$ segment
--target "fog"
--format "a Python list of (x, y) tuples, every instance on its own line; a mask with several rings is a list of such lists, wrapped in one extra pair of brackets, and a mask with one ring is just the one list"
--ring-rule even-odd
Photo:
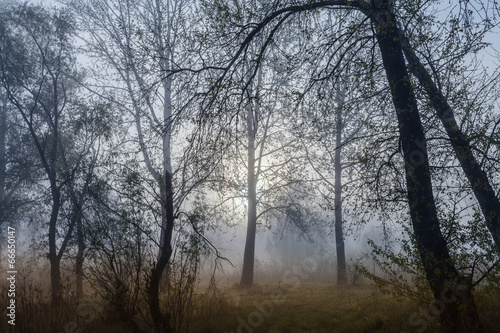
[(499, 42), (500, 6), (494, 1), (289, 1), (103, 0), (17, 1), (0, 1), (0, 278), (1, 332), (131, 332), (135, 333), (288, 332), (492, 332), (497, 329), (500, 310), (500, 83)]

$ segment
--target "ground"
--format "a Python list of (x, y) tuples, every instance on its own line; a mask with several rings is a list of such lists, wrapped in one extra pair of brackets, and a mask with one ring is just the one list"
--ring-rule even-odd
[[(294, 285), (277, 284), (257, 284), (251, 288), (241, 289), (236, 286), (219, 286), (215, 293), (206, 294), (204, 287), (193, 297), (195, 307), (190, 316), (185, 313), (174, 314), (183, 324), (182, 332), (203, 333), (298, 333), (307, 332), (312, 333), (411, 332), (439, 332), (436, 310), (424, 304), (419, 305), (410, 301), (383, 294), (374, 285), (350, 286), (339, 287), (332, 284), (314, 284), (302, 283)], [(81, 303), (69, 302), (62, 308), (54, 311), (46, 302), (47, 298), (34, 297), (34, 291), (28, 288), (26, 294), (17, 296), (20, 302), (16, 319), (16, 326), (7, 325), (6, 319), (0, 322), (0, 332), (79, 333), (87, 332), (96, 333), (131, 332), (126, 326), (106, 305), (90, 297)], [(493, 288), (487, 289), (483, 288), (476, 292), (476, 302), (486, 333), (500, 333), (500, 290)], [(135, 318), (148, 333), (147, 305), (144, 304), (142, 316), (138, 314)]]
[[(339, 287), (327, 284), (302, 284), (298, 285), (257, 285), (250, 289), (228, 288), (224, 293), (227, 303), (227, 310), (217, 320), (201, 323), (194, 318), (192, 331), (201, 333), (218, 332), (262, 332), (275, 333), (282, 332), (297, 333), (308, 332), (312, 333), (333, 332), (337, 333), (374, 332), (438, 332), (439, 328), (436, 317), (428, 313), (429, 306), (415, 304), (407, 300), (399, 300), (389, 295), (384, 295), (375, 286), (351, 286)], [(498, 325), (500, 305), (499, 294), (493, 295), (489, 292), (489, 297), (479, 297), (477, 303), (487, 332), (500, 332)]]

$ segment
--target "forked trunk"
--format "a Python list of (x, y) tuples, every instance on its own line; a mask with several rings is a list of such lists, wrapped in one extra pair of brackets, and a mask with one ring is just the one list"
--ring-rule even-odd
[(473, 296), (469, 287), (461, 288), (452, 288), (448, 286), (459, 286), (464, 280), (457, 271), (448, 251), (446, 242), (441, 232), (432, 190), (426, 142), (415, 98), (406, 66), (396, 27), (396, 20), (389, 7), (389, 2), (384, 0), (372, 18), (376, 31), (378, 41), (398, 120), (401, 146), (404, 154), (406, 179), (411, 219), (418, 249), (423, 266), (437, 305), (439, 309), (442, 331), (447, 333), (474, 332), (482, 332)]
[(482, 169), (474, 156), (471, 146), (467, 138), (461, 130), (456, 121), (453, 111), (441, 91), (439, 90), (424, 66), (411, 48), (407, 39), (402, 36), (402, 44), (405, 55), (409, 63), (411, 71), (419, 81), (429, 97), (431, 104), (435, 110), (448, 135), (456, 156), (470, 184), (484, 216), (488, 228), (495, 242), (497, 250), (500, 251), (500, 201), (489, 181), (487, 175)]

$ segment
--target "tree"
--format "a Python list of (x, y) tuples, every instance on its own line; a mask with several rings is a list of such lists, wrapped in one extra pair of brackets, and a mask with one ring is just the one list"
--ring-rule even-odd
[[(0, 90), (0, 225), (6, 221), (15, 222), (22, 214), (22, 208), (30, 204), (26, 194), (27, 185), (34, 182), (40, 174), (36, 159), (36, 152), (30, 142), (22, 120), (16, 113), (13, 107), (9, 102), (8, 92), (2, 83)], [(9, 43), (9, 36), (8, 17), (12, 6), (6, 3), (0, 15), (2, 16), (2, 24), (0, 24), (0, 41), (3, 50)]]
[(145, 315), (141, 307), (143, 287), (147, 280), (148, 258), (152, 244), (156, 248), (158, 242), (151, 244), (154, 239), (153, 228), (148, 222), (152, 217), (152, 211), (143, 207), (148, 205), (144, 193), (146, 189), (143, 185), (138, 163), (130, 162), (125, 166), (118, 163), (110, 163), (105, 172), (99, 175), (98, 180), (94, 181), (90, 190), (91, 196), (88, 203), (87, 214), (88, 222), (85, 226), (85, 233), (88, 246), (87, 251), (86, 269), (89, 273), (88, 278), (91, 286), (102, 299), (106, 301), (124, 323), (135, 332), (143, 332), (142, 327), (136, 322), (135, 315)]
[[(407, 37), (400, 31), (399, 33), (401, 40), (402, 47), (412, 73), (417, 79), (428, 95), (430, 102), (446, 131), (459, 162), (469, 181), (486, 221), (488, 228), (492, 235), (498, 249), (500, 250), (500, 200), (497, 196), (490, 182), (486, 173), (481, 167), (473, 153), (473, 151), (466, 134), (462, 132), (458, 124), (453, 110), (441, 89), (439, 89), (424, 65), (417, 56), (415, 50), (411, 45)], [(466, 45), (469, 49), (474, 47)]]
[[(456, 280), (463, 282), (454, 265), (447, 248), (446, 243), (440, 229), (431, 183), (426, 140), (421, 123), (416, 99), (410, 85), (410, 80), (396, 30), (396, 19), (387, 2), (376, 9), (383, 10), (382, 15), (373, 21), (377, 34), (377, 39), (380, 49), (398, 119), (401, 143), (405, 161), (406, 180), (411, 218), (417, 245), (427, 278), (436, 299), (440, 299), (442, 291), (446, 290), (449, 279)], [(458, 299), (447, 305), (441, 316), (444, 330), (449, 331), (480, 331), (478, 315), (470, 288), (466, 288), (458, 295)], [(420, 152), (419, 157), (415, 159), (415, 152)]]
[[(301, 74), (310, 73), (310, 81), (303, 83), (304, 88), (299, 94), (299, 106), (303, 117), (301, 126), (295, 130), (297, 136), (302, 139), (309, 165), (320, 178), (325, 188), (321, 194), (326, 209), (334, 211), (334, 224), (337, 259), (337, 281), (341, 284), (347, 282), (346, 269), (346, 259), (344, 243), (344, 220), (349, 220), (353, 223), (356, 214), (351, 214), (345, 219), (345, 208), (351, 204), (348, 199), (354, 195), (353, 190), (347, 191), (348, 186), (352, 189), (361, 188), (359, 177), (352, 178), (353, 173), (357, 172), (356, 148), (369, 134), (369, 123), (374, 113), (369, 101), (373, 100), (370, 73), (363, 73), (361, 69), (366, 61), (366, 53), (356, 47), (356, 41), (362, 39), (364, 35), (350, 36), (350, 44), (338, 49), (333, 48), (332, 39), (339, 44), (346, 43), (342, 40), (343, 30), (343, 22), (350, 22), (359, 19), (359, 13), (328, 12), (312, 16), (311, 21), (315, 23), (308, 25), (302, 38), (305, 40), (303, 48), (314, 48), (311, 56), (303, 60), (306, 64), (304, 69), (297, 69)], [(360, 208), (352, 210), (367, 210), (367, 204)], [(354, 29), (347, 23), (346, 30)], [(343, 179), (348, 178), (344, 185)], [(325, 34), (325, 27), (329, 28)], [(368, 90), (369, 94), (364, 93)]]
[(335, 234), (337, 257), (337, 282), (340, 284), (347, 282), (346, 272), (344, 238), (343, 230), (342, 197), (342, 181), (341, 174), (342, 170), (341, 161), (341, 149), (343, 122), (343, 114), (344, 95), (340, 86), (340, 81), (338, 79), (336, 95), (337, 104), (336, 117), (336, 138), (335, 142), (336, 144), (334, 164), (335, 172)]
[(264, 45), (258, 54), (257, 59), (264, 56), (265, 49), (272, 41), (276, 32), (293, 15), (297, 16), (305, 12), (312, 12), (319, 8), (343, 8), (362, 11), (374, 28), (376, 43), (380, 52), (398, 122), (400, 143), (405, 163), (406, 188), (412, 226), (415, 234), (418, 251), (435, 298), (439, 299), (444, 291), (448, 291), (447, 282), (454, 281), (466, 284), (466, 289), (456, 289), (456, 297), (447, 304), (441, 314), (443, 331), (481, 331), (470, 286), (457, 271), (448, 250), (446, 242), (441, 232), (432, 190), (427, 147), (417, 102), (407, 69), (393, 4), (388, 1), (363, 2), (359, 1), (319, 1), (305, 4), (277, 4), (266, 11), (267, 15), (253, 25), (247, 25), (239, 30), (241, 44), (237, 50), (229, 59), (226, 66), (220, 66), (221, 75), (214, 89), (216, 95), (225, 79), (233, 73), (238, 58), (245, 53), (250, 43), (258, 36), (266, 34)]
[[(74, 33), (74, 23), (70, 14), (63, 10), (49, 10), (35, 6), (24, 5), (12, 8), (5, 20), (6, 32), (1, 54), (2, 85), (7, 92), (9, 102), (22, 119), (30, 138), (49, 185), (51, 211), (49, 220), (48, 237), (52, 300), (54, 306), (61, 305), (62, 293), (60, 264), (70, 242), (75, 226), (79, 229), (83, 212), (82, 207), (93, 172), (97, 157), (92, 151), (95, 143), (103, 134), (106, 125), (94, 119), (91, 133), (81, 129), (92, 127), (90, 117), (85, 118), (84, 109), (92, 110), (100, 108), (99, 103), (83, 105), (77, 101), (79, 97), (78, 85), (72, 78), (81, 76), (76, 67), (74, 49), (71, 39)], [(62, 240), (58, 239), (59, 234), (63, 235)], [(70, 206), (70, 214), (65, 210)]]
[(34, 182), (38, 177), (40, 172), (35, 159), (33, 157), (36, 153), (30, 144), (24, 128), (20, 119), (16, 115), (8, 100), (7, 92), (2, 88), (0, 95), (1, 102), (0, 113), (0, 225), (7, 222), (14, 223), (23, 215), (22, 209), (30, 206), (31, 201), (27, 197), (26, 192), (28, 185)]
[[(304, 202), (312, 195), (311, 180), (299, 166), (303, 163), (303, 153), (297, 140), (291, 136), (286, 136), (287, 127), (279, 124), (285, 122), (283, 115), (272, 106), (275, 93), (265, 98), (261, 91), (257, 100), (247, 107), (246, 119), (248, 144), (245, 146), (248, 159), (244, 171), (247, 175), (246, 194), (244, 198), (248, 200), (248, 209), (247, 216), (248, 220), (242, 274), (240, 286), (251, 286), (253, 282), (256, 231), (258, 223), (269, 228), (276, 228), (276, 221), (286, 219), (288, 223), (294, 223), (302, 232), (306, 233), (313, 227), (307, 223), (311, 220), (304, 217), (309, 215), (310, 219), (314, 216)], [(270, 86), (276, 85), (271, 81)]]
[[(189, 83), (173, 73), (177, 66), (189, 61), (189, 55), (183, 51), (183, 43), (187, 43), (187, 23), (190, 13), (191, 3), (185, 0), (124, 2), (118, 1), (66, 1), (80, 18), (80, 25), (88, 35), (85, 41), (89, 55), (108, 68), (113, 79), (112, 91), (122, 91), (117, 98), (109, 97), (116, 106), (128, 113), (135, 126), (130, 134), (139, 148), (142, 159), (142, 163), (153, 182), (148, 182), (155, 201), (152, 207), (159, 231), (158, 252), (149, 278), (148, 287), (149, 308), (156, 330), (171, 332), (170, 313), (162, 313), (160, 306), (161, 282), (174, 250), (172, 241), (176, 231), (175, 222), (187, 197), (193, 188), (197, 186), (205, 176), (205, 171), (192, 175), (188, 174), (190, 164), (195, 164), (196, 158), (186, 157), (181, 148), (176, 156), (172, 150), (173, 141), (179, 148), (183, 145), (184, 135), (175, 136), (183, 118), (180, 112), (182, 101), (187, 94)], [(155, 143), (159, 138), (162, 143)]]
[(79, 100), (85, 100), (86, 102), (73, 101), (76, 107), (75, 111), (78, 115), (71, 124), (74, 147), (70, 156), (64, 156), (63, 162), (67, 169), (71, 166), (77, 167), (67, 187), (67, 195), (71, 204), (68, 216), (76, 226), (76, 244), (77, 250), (75, 258), (76, 290), (77, 299), (83, 297), (84, 263), (87, 237), (86, 232), (86, 225), (92, 222), (85, 223), (88, 219), (85, 215), (85, 211), (89, 209), (87, 202), (91, 194), (91, 189), (98, 178), (99, 170), (104, 166), (103, 149), (110, 140), (112, 128), (116, 134), (118, 127), (110, 104), (92, 95), (81, 95)]
[[(301, 103), (305, 109), (304, 123), (297, 132), (297, 136), (306, 137), (302, 139), (308, 162), (311, 167), (320, 178), (325, 187), (321, 195), (324, 199), (326, 208), (334, 211), (334, 225), (337, 260), (337, 283), (342, 284), (347, 282), (346, 256), (344, 242), (344, 209), (349, 203), (347, 199), (354, 194), (343, 190), (343, 185), (356, 188), (355, 184), (359, 179), (352, 179), (352, 174), (358, 161), (356, 159), (356, 151), (353, 145), (364, 139), (367, 133), (368, 120), (374, 112), (367, 107), (363, 96), (357, 96), (357, 80), (348, 80), (349, 72), (344, 73), (321, 83), (309, 98), (303, 98)], [(348, 175), (348, 181), (344, 184), (341, 177)]]
[[(56, 305), (60, 303), (62, 296), (61, 292), (60, 263), (64, 248), (57, 252), (56, 237), (58, 217), (61, 206), (61, 189), (63, 181), (60, 172), (60, 154), (62, 149), (60, 145), (60, 122), (64, 96), (58, 90), (65, 91), (62, 74), (71, 58), (68, 47), (69, 37), (72, 28), (67, 16), (63, 13), (59, 16), (52, 16), (44, 10), (25, 6), (11, 12), (10, 23), (12, 24), (11, 37), (8, 44), (3, 47), (2, 54), (10, 56), (2, 59), (2, 69), (3, 79), (10, 101), (20, 113), (29, 131), (30, 135), (37, 150), (42, 164), (49, 181), (52, 200), (52, 208), (49, 225), (49, 258), (51, 265), (52, 304)], [(38, 71), (38, 63), (40, 63), (42, 70)], [(50, 130), (43, 132), (45, 126)], [(21, 42), (27, 43), (22, 46)]]
[[(310, 179), (301, 166), (304, 155), (298, 139), (293, 137), (290, 132), (293, 121), (286, 115), (288, 104), (281, 102), (284, 88), (283, 84), (290, 75), (281, 59), (270, 53), (268, 59), (262, 58), (258, 71), (252, 55), (266, 46), (261, 40), (257, 40), (246, 49), (232, 81), (228, 83), (223, 94), (214, 104), (218, 111), (215, 117), (198, 114), (197, 122), (203, 130), (223, 134), (215, 141), (228, 142), (220, 145), (220, 150), (223, 157), (215, 181), (220, 182), (220, 186), (214, 187), (221, 198), (221, 208), (225, 203), (234, 202), (246, 211), (247, 226), (240, 287), (252, 286), (254, 279), (255, 251), (258, 224), (275, 229), (281, 219), (289, 223), (295, 223), (300, 230), (307, 232), (312, 226), (307, 224), (314, 218), (305, 202), (313, 192)], [(266, 7), (266, 3), (250, 3), (244, 1), (228, 4), (206, 4), (204, 9), (207, 14), (206, 23), (207, 27), (217, 26), (228, 17), (234, 17), (243, 22), (251, 22), (252, 18), (260, 16)], [(218, 52), (223, 55), (231, 54), (233, 35), (230, 26), (223, 25), (220, 29), (222, 33), (208, 29), (204, 41), (213, 39), (213, 43), (206, 43), (207, 52)], [(255, 81), (250, 80), (254, 76)]]

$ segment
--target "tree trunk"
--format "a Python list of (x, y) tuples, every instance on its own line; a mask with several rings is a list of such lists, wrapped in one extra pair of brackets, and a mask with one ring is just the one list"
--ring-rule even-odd
[(82, 215), (80, 211), (76, 212), (78, 214), (76, 223), (77, 225), (77, 246), (76, 265), (75, 269), (76, 275), (76, 295), (79, 300), (83, 297), (83, 277), (84, 273), (83, 269), (84, 255), (84, 251), (85, 247), (82, 220)]
[(341, 151), (343, 123), (342, 116), (344, 100), (340, 85), (340, 79), (338, 79), (336, 91), (337, 98), (336, 121), (336, 147), (334, 159), (335, 177), (335, 185), (334, 183), (335, 193), (334, 201), (335, 209), (335, 233), (337, 262), (337, 284), (344, 284), (347, 282), (346, 271), (346, 263), (343, 230), (342, 203), (342, 184), (341, 175), (342, 171), (341, 158)]
[(246, 239), (244, 252), (242, 276), (240, 283), (241, 286), (250, 286), (253, 284), (254, 266), (256, 231), (256, 186), (254, 169), (255, 163), (254, 155), (252, 153), (255, 151), (249, 147), (248, 156), (249, 167), (248, 170), (248, 215)]
[[(400, 140), (405, 162), (405, 169), (410, 215), (418, 249), (425, 272), (436, 302), (440, 307), (441, 328), (443, 332), (481, 332), (477, 311), (470, 287), (465, 284), (466, 288), (450, 288), (466, 282), (459, 275), (449, 254), (446, 242), (441, 232), (432, 190), (426, 141), (417, 106), (398, 37), (396, 25), (396, 20), (389, 7), (389, 1), (385, 0), (381, 6), (375, 10), (372, 20), (375, 26), (377, 39), (382, 56), (384, 68), (388, 79), (399, 125)], [(454, 297), (446, 296), (451, 289)]]
[(437, 87), (425, 67), (420, 61), (412, 49), (407, 39), (401, 34), (403, 50), (408, 61), (412, 72), (428, 94), (431, 103), (443, 125), (449, 137), (456, 156), (470, 184), (484, 216), (488, 228), (491, 233), (497, 248), (500, 252), (500, 200), (496, 196), (495, 191), (491, 185), (485, 172), (484, 172), (474, 156), (468, 140), (457, 124), (453, 111), (442, 93)]
[(248, 198), (248, 215), (246, 239), (244, 252), (242, 276), (241, 278), (240, 285), (247, 288), (253, 284), (255, 247), (257, 214), (256, 211), (257, 202), (256, 197), (256, 188), (257, 178), (255, 172), (255, 129), (256, 125), (254, 121), (254, 116), (252, 106), (249, 104), (247, 112), (247, 124), (248, 146), (248, 163), (247, 176)]
[[(171, 242), (174, 224), (174, 210), (172, 180), (171, 149), (172, 117), (172, 77), (169, 75), (173, 58), (170, 29), (165, 32), (165, 36), (162, 36), (162, 7), (160, 1), (156, 0), (155, 4), (158, 35), (159, 48), (158, 50), (166, 76), (162, 83), (164, 96), (163, 110), (164, 134), (162, 140), (162, 158), (163, 180), (161, 176), (159, 184), (162, 204), (162, 222), (160, 238), (160, 246), (157, 264), (152, 271), (149, 289), (150, 305), (150, 311), (156, 328), (158, 332), (174, 332), (170, 321), (171, 315), (168, 313), (163, 314), (160, 309), (159, 300), (161, 278), (172, 254), (172, 247)], [(167, 43), (163, 44), (163, 37), (166, 37)], [(165, 183), (161, 183), (162, 179)]]
[(51, 284), (51, 306), (56, 307), (62, 304), (62, 287), (60, 271), (60, 261), (59, 257), (50, 255), (49, 262), (50, 260)]
[(172, 191), (172, 181), (171, 174), (167, 172), (165, 174), (165, 185), (161, 185), (162, 209), (162, 225), (159, 254), (156, 265), (152, 269), (148, 291), (149, 295), (149, 301), (150, 311), (156, 329), (158, 333), (169, 333), (173, 331), (170, 321), (170, 313), (162, 314), (159, 301), (160, 286), (161, 278), (171, 256), (172, 252), (171, 242), (174, 222), (173, 202)]
[(60, 258), (57, 254), (56, 235), (56, 231), (59, 209), (60, 211), (61, 200), (60, 202), (61, 196), (59, 189), (53, 185), (51, 189), (53, 202), (52, 203), (51, 215), (49, 225), (49, 258), (51, 269), (51, 302), (52, 306), (57, 306), (61, 304), (62, 300), (62, 288), (60, 272)]

